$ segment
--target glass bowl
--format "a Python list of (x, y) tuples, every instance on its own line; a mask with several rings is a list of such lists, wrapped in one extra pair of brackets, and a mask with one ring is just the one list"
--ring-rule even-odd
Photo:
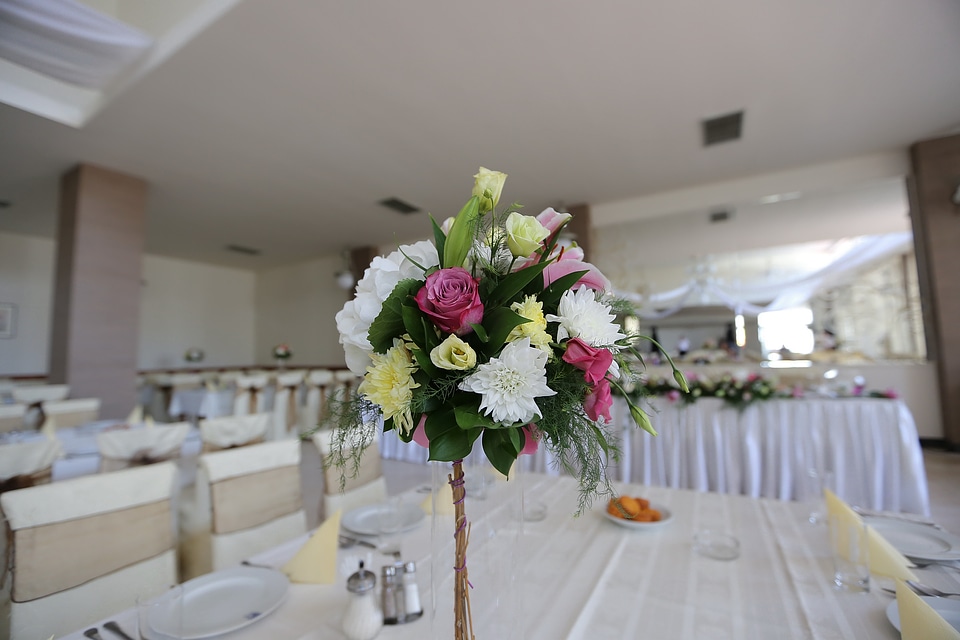
[(740, 544), (738, 539), (731, 534), (709, 530), (701, 530), (694, 535), (694, 548), (699, 555), (718, 560), (733, 560), (739, 557), (740, 553)]

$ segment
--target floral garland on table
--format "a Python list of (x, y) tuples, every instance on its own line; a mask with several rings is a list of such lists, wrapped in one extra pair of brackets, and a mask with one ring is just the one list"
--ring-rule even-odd
[(274, 359), (282, 360), (286, 360), (292, 357), (293, 354), (289, 346), (285, 343), (281, 343), (273, 347), (273, 351), (272, 351)]
[[(478, 439), (491, 465), (506, 476), (519, 455), (532, 452), (543, 442), (566, 469), (579, 478), (581, 513), (595, 496), (613, 493), (605, 474), (605, 458), (618, 455), (611, 427), (612, 392), (637, 379), (636, 366), (643, 364), (634, 342), (644, 337), (625, 333), (614, 317), (628, 307), (608, 295), (609, 281), (593, 265), (584, 261), (582, 249), (558, 247), (557, 237), (572, 215), (547, 209), (535, 218), (518, 213), (519, 204), (497, 212), (506, 174), (480, 168), (471, 197), (457, 216), (439, 225), (431, 218), (434, 240), (402, 246), (388, 256), (375, 258), (356, 287), (356, 296), (335, 316), (348, 367), (363, 378), (357, 395), (337, 405), (331, 464), (358, 472), (361, 450), (372, 441), (376, 427), (370, 416), (382, 416), (385, 430), (395, 430), (401, 440), (429, 447), (429, 460), (453, 462), (448, 480), (453, 489), (456, 518), (455, 614), (457, 639), (472, 637), (465, 557), (469, 528), (465, 513), (462, 463)], [(646, 414), (628, 397), (631, 416), (638, 426), (655, 434)], [(674, 368), (677, 384), (685, 388), (683, 375)]]

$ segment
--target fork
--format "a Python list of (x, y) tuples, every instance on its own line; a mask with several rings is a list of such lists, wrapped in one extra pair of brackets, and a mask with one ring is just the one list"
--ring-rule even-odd
[(124, 640), (132, 640), (134, 639), (122, 630), (122, 629), (116, 621), (111, 620), (104, 623), (105, 628), (110, 631)]
[(922, 584), (911, 580), (907, 580), (906, 584), (919, 594), (936, 597), (943, 597), (960, 596), (960, 593), (946, 592), (931, 586)]

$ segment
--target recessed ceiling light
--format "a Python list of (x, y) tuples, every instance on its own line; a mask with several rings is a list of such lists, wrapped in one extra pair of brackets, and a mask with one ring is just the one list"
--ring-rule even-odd
[(800, 192), (789, 192), (782, 194), (776, 194), (764, 197), (759, 200), (760, 204), (771, 204), (786, 201), (798, 199), (802, 196)]

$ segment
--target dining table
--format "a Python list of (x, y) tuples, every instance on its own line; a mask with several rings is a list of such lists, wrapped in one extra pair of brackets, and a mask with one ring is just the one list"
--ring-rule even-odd
[[(607, 498), (598, 498), (578, 516), (579, 492), (576, 478), (523, 472), (509, 482), (495, 481), (479, 500), (468, 496), (465, 508), (473, 531), (467, 557), (475, 602), (495, 602), (484, 609), (479, 603), (473, 617), (478, 640), (516, 638), (536, 640), (681, 639), (739, 638), (896, 639), (899, 635), (886, 614), (894, 599), (881, 579), (874, 580), (867, 594), (836, 590), (826, 524), (809, 522), (809, 505), (801, 502), (619, 482), (611, 487), (619, 495), (643, 497), (662, 510), (663, 518), (652, 527), (622, 526), (605, 515)], [(447, 610), (452, 565), (438, 561), (452, 544), (453, 516), (427, 516), (384, 547), (384, 536), (373, 536), (375, 549), (357, 546), (338, 549), (338, 579), (332, 584), (291, 584), (275, 610), (216, 638), (235, 640), (310, 640), (346, 638), (339, 626), (349, 597), (345, 579), (362, 558), (377, 575), (379, 589), (381, 568), (396, 561), (385, 549), (397, 550), (404, 561), (415, 561), (424, 615), (412, 622), (384, 627), (377, 638), (389, 640), (453, 637)], [(706, 530), (733, 535), (739, 542), (739, 552), (720, 560), (701, 554), (694, 545), (695, 535)], [(309, 533), (249, 558), (252, 565), (280, 568), (306, 543)], [(922, 581), (954, 592), (960, 588), (960, 571), (933, 564), (916, 570)], [(512, 548), (504, 573), (478, 570), (501, 549)], [(133, 608), (110, 617), (132, 636), (136, 636), (136, 614)], [(430, 485), (403, 493), (396, 499), (406, 505), (422, 505)], [(539, 507), (536, 518), (524, 519), (525, 509), (515, 509), (520, 500)], [(83, 629), (66, 636), (64, 640), (83, 640)]]
[[(609, 475), (621, 481), (787, 500), (801, 501), (827, 487), (852, 504), (869, 509), (930, 515), (929, 497), (925, 469), (917, 429), (909, 408), (901, 400), (880, 398), (788, 398), (759, 401), (738, 409), (718, 398), (702, 398), (690, 404), (656, 397), (643, 404), (658, 435), (653, 436), (635, 427), (625, 400), (615, 397), (609, 429), (621, 455), (609, 461)], [(404, 444), (393, 431), (387, 431), (380, 442), (383, 458), (426, 464), (427, 450), (413, 442)], [(548, 448), (542, 445), (534, 455), (521, 458), (527, 470), (558, 475), (563, 471)]]

